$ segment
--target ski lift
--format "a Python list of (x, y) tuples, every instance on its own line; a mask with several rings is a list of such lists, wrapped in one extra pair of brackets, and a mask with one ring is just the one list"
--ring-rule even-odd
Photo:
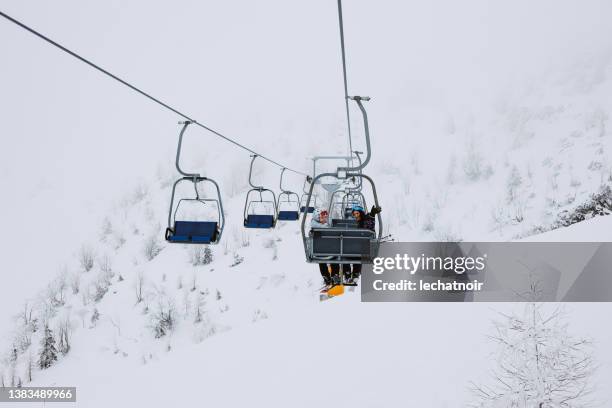
[[(286, 171), (286, 167), (281, 170), (281, 173), (279, 185), (281, 192), (278, 197), (277, 208), (277, 219), (284, 221), (295, 221), (299, 219), (300, 209), (300, 197), (295, 193), (291, 191), (284, 189), (282, 184), (284, 172)], [(286, 200), (282, 201), (282, 197), (286, 197)]]
[[(181, 153), (183, 136), (186, 129), (193, 122), (188, 121), (178, 123), (183, 125), (179, 137), (175, 164), (178, 171), (183, 177), (177, 180), (173, 185), (168, 218), (168, 224), (165, 234), (165, 239), (171, 243), (202, 244), (215, 244), (220, 241), (224, 227), (225, 221), (223, 211), (221, 195), (218, 184), (212, 179), (200, 175), (196, 173), (188, 173), (182, 170), (180, 166), (180, 157)], [(217, 215), (217, 217), (203, 219), (199, 217), (195, 220), (176, 219), (180, 206), (188, 203), (197, 203), (198, 207), (203, 206), (210, 207), (209, 203), (215, 203), (213, 210)], [(189, 182), (193, 183), (195, 198), (181, 198), (174, 208), (174, 204), (177, 186), (184, 182)], [(197, 186), (201, 183), (207, 183), (211, 184), (215, 187), (217, 198), (201, 198)]]
[[(276, 196), (272, 190), (267, 189), (262, 186), (255, 186), (252, 182), (252, 177), (253, 165), (258, 155), (251, 155), (252, 159), (249, 174), (249, 184), (252, 188), (247, 193), (243, 214), (244, 220), (244, 228), (250, 228), (267, 229), (274, 228), (276, 224), (277, 207), (276, 202)], [(249, 199), (253, 193), (258, 194), (259, 199)], [(266, 211), (261, 210), (267, 206), (272, 208)], [(264, 194), (271, 198), (264, 199)]]
[[(358, 264), (371, 263), (378, 253), (383, 229), (381, 214), (377, 213), (378, 232), (367, 229), (357, 227), (356, 223), (332, 226), (328, 228), (312, 228), (307, 236), (306, 231), (305, 216), (302, 220), (301, 226), (302, 238), (307, 262), (312, 263)], [(314, 185), (322, 178), (335, 178), (339, 184), (354, 179), (360, 179), (361, 184), (365, 179), (370, 184), (373, 195), (375, 205), (379, 207), (378, 197), (374, 181), (361, 171), (369, 163), (371, 156), (371, 150), (367, 114), (361, 102), (371, 98), (355, 96), (350, 98), (357, 103), (361, 111), (364, 123), (367, 152), (366, 159), (356, 167), (338, 167), (336, 173), (322, 173), (315, 176), (309, 190), (306, 206), (310, 204), (313, 194)]]
[(303, 213), (308, 213), (312, 214), (314, 212), (315, 208), (318, 204), (318, 199), (317, 195), (314, 196), (313, 205), (311, 206), (306, 207), (306, 202), (305, 201), (308, 197), (308, 192), (306, 188), (306, 184), (312, 182), (312, 178), (309, 176), (307, 176), (304, 182), (303, 187), (303, 193), (300, 199), (300, 212)]

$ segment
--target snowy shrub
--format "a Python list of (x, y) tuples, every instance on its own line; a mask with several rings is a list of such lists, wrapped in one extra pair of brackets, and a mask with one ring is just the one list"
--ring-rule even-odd
[(477, 181), (482, 178), (485, 168), (484, 164), (484, 160), (482, 156), (476, 147), (476, 143), (472, 141), (468, 146), (464, 160), (463, 165), (463, 169), (465, 174), (469, 181)]
[(40, 369), (47, 369), (57, 361), (57, 350), (55, 346), (56, 343), (51, 330), (48, 326), (45, 326), (44, 332), (44, 336), (42, 340), (41, 348), (39, 356), (38, 365)]
[(268, 319), (268, 316), (266, 312), (261, 310), (262, 309), (256, 309), (253, 316), (252, 321), (254, 323), (258, 321)]
[(241, 237), (241, 247), (249, 247), (250, 245), (250, 236), (248, 232), (242, 232)]
[(156, 312), (152, 314), (151, 319), (151, 326), (153, 330), (155, 338), (160, 338), (170, 333), (174, 328), (176, 319), (175, 315), (176, 313), (172, 302), (168, 301), (168, 302), (159, 302)]
[(113, 248), (116, 250), (120, 249), (125, 243), (126, 241), (122, 233), (118, 232), (114, 232), (113, 235)]
[(147, 260), (150, 261), (154, 259), (163, 249), (157, 236), (157, 234), (151, 234), (145, 241), (143, 249), (144, 254)]
[(105, 274), (111, 277), (113, 276), (112, 273), (112, 261), (109, 255), (108, 254), (104, 254), (103, 256), (98, 259), (98, 264), (101, 271)]
[(49, 283), (46, 289), (46, 296), (50, 304), (55, 308), (61, 306), (65, 304), (65, 293), (67, 286), (67, 280), (65, 271), (63, 271), (50, 283)]
[(90, 319), (91, 325), (93, 327), (95, 327), (100, 317), (100, 314), (97, 308), (94, 308), (94, 310)]
[(525, 305), (523, 313), (507, 315), (501, 314), (501, 320), (494, 323), (494, 331), (489, 337), (497, 346), (495, 363), (490, 384), (481, 385), (472, 383), (472, 387), (476, 400), (474, 407), (515, 407), (519, 408), (570, 407), (581, 407), (590, 406), (588, 398), (592, 390), (592, 377), (595, 370), (590, 340), (570, 336), (562, 311), (558, 309), (546, 314), (543, 303), (530, 302)]
[(198, 323), (202, 322), (205, 313), (206, 299), (207, 294), (206, 292), (202, 292), (197, 294), (194, 304), (194, 323)]
[(233, 262), (230, 266), (230, 267), (234, 267), (240, 264), (244, 261), (244, 257), (240, 256), (238, 253), (234, 253)]
[(598, 216), (607, 215), (612, 213), (612, 190), (609, 186), (605, 186), (597, 193), (593, 194), (587, 202), (570, 211), (564, 211), (560, 214), (558, 224), (560, 226), (567, 226)]
[(134, 189), (131, 196), (131, 200), (132, 204), (136, 204), (144, 200), (147, 196), (149, 192), (148, 186), (143, 183), (139, 183)]
[(218, 331), (217, 327), (213, 324), (206, 320), (204, 320), (198, 326), (194, 334), (194, 342), (199, 343), (212, 336), (216, 334)]
[(108, 291), (111, 284), (109, 275), (103, 272), (101, 272), (97, 278), (92, 282), (91, 299), (95, 302), (99, 302), (105, 296)]
[(32, 332), (29, 327), (20, 325), (15, 331), (14, 340), (14, 349), (22, 353), (26, 351), (30, 347), (32, 343)]
[(192, 245), (189, 249), (189, 255), (190, 263), (194, 266), (209, 265), (213, 260), (213, 254), (212, 249), (208, 246)]
[(522, 178), (518, 169), (514, 164), (511, 170), (506, 182), (507, 202), (511, 203), (518, 198), (519, 190), (522, 184)]
[(85, 245), (81, 247), (79, 254), (79, 262), (81, 266), (85, 272), (89, 272), (93, 268), (94, 264), (95, 254), (94, 250), (90, 247)]
[(520, 200), (514, 200), (512, 207), (513, 211), (513, 219), (516, 223), (520, 223), (524, 221), (525, 217), (525, 213), (526, 205), (524, 201)]
[(102, 242), (106, 242), (106, 241), (113, 231), (112, 224), (109, 218), (105, 217), (102, 223), (100, 235), (100, 239)]
[(68, 316), (59, 324), (58, 331), (58, 338), (57, 343), (58, 345), (57, 350), (65, 355), (69, 352), (71, 347), (70, 342), (71, 325)]
[(80, 290), (80, 282), (81, 278), (79, 273), (75, 273), (71, 275), (69, 281), (73, 296), (74, 295), (78, 294)]
[(271, 249), (272, 249), (273, 253), (272, 261), (273, 260), (277, 260), (278, 258), (278, 248), (276, 240), (272, 238), (267, 238), (269, 239), (264, 240), (263, 244), (264, 248)]
[(144, 276), (142, 272), (138, 272), (135, 282), (135, 286), (136, 302), (137, 304), (143, 301), (144, 297), (144, 285), (145, 281)]

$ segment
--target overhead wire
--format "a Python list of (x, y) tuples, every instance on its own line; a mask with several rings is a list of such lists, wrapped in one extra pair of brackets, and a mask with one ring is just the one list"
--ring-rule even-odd
[(191, 116), (184, 113), (130, 83), (87, 59), (75, 52), (60, 44), (20, 21), (12, 17), (0, 10), (0, 16), (11, 22), (73, 57), (134, 91), (188, 121), (229, 142), (279, 167), (301, 175), (308, 176), (307, 174), (282, 164), (266, 156), (207, 126), (199, 122)]
[(352, 161), (352, 154), (353, 150), (352, 145), (352, 138), (351, 131), (350, 116), (347, 78), (346, 59), (345, 51), (344, 30), (343, 25), (342, 4), (341, 0), (337, 0), (338, 9), (339, 29), (340, 35), (340, 39), (342, 62), (343, 77), (344, 87), (344, 94), (346, 114), (348, 131), (348, 157), (351, 157), (351, 163)]

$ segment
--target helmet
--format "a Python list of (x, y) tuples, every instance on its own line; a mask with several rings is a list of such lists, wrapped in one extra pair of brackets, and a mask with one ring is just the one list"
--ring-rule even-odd
[(362, 206), (355, 204), (357, 205), (353, 205), (351, 211), (354, 212), (356, 211), (361, 212), (365, 212), (364, 208)]

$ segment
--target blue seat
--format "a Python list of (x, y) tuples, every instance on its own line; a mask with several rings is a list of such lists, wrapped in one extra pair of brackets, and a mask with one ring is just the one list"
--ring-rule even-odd
[(167, 240), (176, 243), (195, 243), (208, 244), (215, 241), (217, 236), (217, 230), (218, 222), (187, 221), (176, 221), (174, 225), (174, 230), (167, 235)]
[[(314, 206), (310, 206), (307, 208), (307, 212), (309, 213), (313, 213), (315, 209), (315, 207)], [(306, 207), (305, 206), (301, 206), (300, 211), (302, 213), (304, 213), (306, 211)]]
[(263, 215), (249, 214), (244, 222), (244, 226), (247, 228), (272, 228), (274, 225), (274, 215)]
[(279, 220), (288, 221), (295, 221), (299, 219), (299, 212), (297, 211), (279, 211), (278, 218)]

